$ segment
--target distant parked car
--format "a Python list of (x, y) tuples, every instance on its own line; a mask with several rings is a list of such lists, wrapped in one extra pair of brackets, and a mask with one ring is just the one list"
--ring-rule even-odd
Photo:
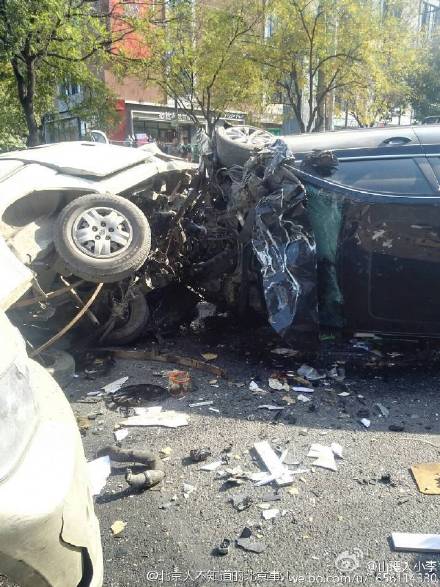
[(422, 124), (439, 124), (440, 122), (440, 115), (436, 115), (432, 116), (429, 116), (424, 118), (422, 122)]

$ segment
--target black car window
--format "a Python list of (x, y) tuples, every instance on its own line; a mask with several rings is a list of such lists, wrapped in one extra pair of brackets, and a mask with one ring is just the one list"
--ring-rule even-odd
[(395, 159), (386, 159), (339, 161), (339, 164), (329, 179), (334, 182), (363, 190), (381, 193), (430, 195), (433, 191), (414, 159), (408, 158)]
[(429, 160), (434, 170), (436, 176), (439, 181), (440, 181), (440, 157), (430, 157)]

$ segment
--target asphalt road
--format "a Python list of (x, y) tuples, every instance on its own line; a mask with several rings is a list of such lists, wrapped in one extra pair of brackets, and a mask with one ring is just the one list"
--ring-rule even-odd
[[(328, 379), (315, 387), (312, 402), (286, 405), (285, 392), (271, 392), (267, 377), (282, 364), (270, 351), (270, 342), (251, 340), (245, 343), (227, 335), (206, 341), (185, 334), (166, 344), (173, 352), (198, 357), (205, 351), (219, 354), (213, 363), (227, 369), (229, 377), (214, 387), (212, 375), (192, 369), (193, 391), (181, 400), (168, 396), (160, 404), (164, 410), (171, 409), (189, 414), (189, 425), (177, 429), (133, 427), (121, 445), (158, 451), (170, 446), (171, 456), (163, 463), (167, 479), (154, 489), (138, 494), (128, 490), (124, 478), (124, 466), (114, 470), (96, 504), (103, 540), (106, 587), (143, 587), (161, 585), (264, 585), (364, 583), (420, 584), (436, 582), (440, 574), (440, 555), (393, 552), (390, 540), (391, 532), (438, 533), (440, 497), (420, 494), (408, 468), (414, 464), (440, 461), (439, 417), (439, 373), (425, 365), (410, 368), (400, 367), (378, 370), (367, 367), (359, 374), (348, 372), (343, 384)], [(82, 373), (66, 391), (76, 412), (84, 416), (98, 413), (83, 439), (88, 460), (94, 458), (99, 448), (113, 442), (114, 426), (123, 419), (117, 411), (107, 409), (102, 401), (85, 405), (86, 393), (127, 374), (127, 384), (148, 383), (167, 386), (166, 372), (177, 366), (155, 362), (118, 360), (109, 373), (89, 381)], [(287, 449), (289, 462), (297, 461), (310, 472), (296, 475), (293, 486), (278, 489), (272, 485), (256, 488), (251, 480), (234, 488), (188, 460), (189, 450), (208, 446), (213, 454), (207, 463), (229, 455), (229, 464), (221, 467), (238, 467), (253, 472), (264, 470), (253, 452), (253, 444), (267, 439), (274, 448)], [(343, 460), (338, 460), (336, 472), (314, 467), (307, 454), (312, 443), (329, 445), (335, 441), (343, 447)], [(251, 528), (254, 538), (266, 546), (263, 553), (247, 552), (234, 544), (245, 527)], [(280, 499), (268, 505), (281, 511), (276, 518), (265, 521), (260, 503), (277, 492)], [(237, 512), (230, 497), (240, 492), (251, 498), (250, 508)], [(226, 537), (233, 541), (228, 555), (219, 558), (212, 550)], [(127, 523), (121, 536), (113, 538), (110, 527), (117, 519)], [(257, 408), (262, 404), (284, 403), (281, 413)], [(215, 412), (206, 407), (189, 408), (188, 403), (212, 400)], [(248, 385), (254, 378), (267, 393), (250, 393)], [(378, 401), (391, 411), (387, 418), (381, 417), (374, 405)], [(185, 498), (182, 484), (194, 485), (194, 491)], [(283, 369), (299, 367), (297, 361), (283, 361)], [(363, 416), (372, 420), (368, 430), (358, 420)], [(403, 432), (390, 432), (389, 425), (402, 425)]]

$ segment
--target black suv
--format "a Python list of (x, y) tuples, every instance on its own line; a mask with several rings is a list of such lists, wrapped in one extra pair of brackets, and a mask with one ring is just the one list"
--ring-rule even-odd
[(440, 125), (408, 127), (392, 127), (343, 131), (282, 137), (296, 157), (299, 169), (304, 168), (304, 160), (311, 151), (331, 150), (337, 158), (337, 165), (330, 170), (301, 177), (307, 188), (310, 216), (317, 242), (318, 264), (325, 268), (325, 275), (320, 281), (320, 308), (341, 306), (340, 321), (330, 309), (323, 321), (338, 322), (351, 330), (364, 330), (395, 334), (440, 335)]

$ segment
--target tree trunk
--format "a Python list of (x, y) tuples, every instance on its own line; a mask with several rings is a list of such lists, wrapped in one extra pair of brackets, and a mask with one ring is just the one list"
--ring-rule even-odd
[(319, 132), (324, 130), (325, 118), (325, 76), (323, 71), (319, 69), (318, 73), (317, 90), (316, 94), (317, 106), (317, 110), (314, 131)]
[(32, 102), (30, 104), (27, 100), (26, 103), (23, 107), (24, 112), (28, 131), (27, 146), (32, 147), (41, 144), (41, 138), (38, 126), (36, 120)]
[(22, 72), (18, 63), (17, 59), (10, 60), (16, 81), (19, 101), (24, 114), (28, 131), (27, 144), (28, 147), (36, 146), (41, 144), (41, 138), (35, 114), (34, 104), (35, 88), (35, 82), (34, 59), (28, 58), (26, 61), (25, 73)]

